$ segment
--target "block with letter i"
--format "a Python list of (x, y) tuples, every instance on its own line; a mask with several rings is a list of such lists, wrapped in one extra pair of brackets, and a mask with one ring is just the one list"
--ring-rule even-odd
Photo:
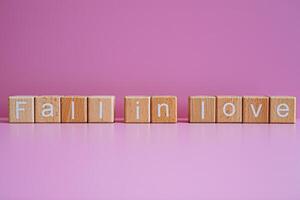
[(214, 123), (216, 120), (216, 97), (214, 96), (190, 96), (188, 101), (189, 105), (189, 122), (192, 123)]
[(125, 96), (124, 101), (124, 119), (125, 123), (150, 123), (150, 111), (151, 113), (150, 106), (150, 96)]
[(220, 123), (242, 123), (242, 97), (238, 96), (217, 96), (217, 122)]
[(243, 99), (243, 123), (269, 123), (269, 97), (263, 96), (244, 96)]
[(61, 117), (60, 100), (60, 96), (38, 96), (36, 97), (35, 98), (35, 122), (38, 123), (60, 123), (61, 121)]
[(9, 100), (9, 122), (12, 123), (34, 123), (34, 96), (10, 96), (8, 100)]
[(91, 123), (112, 123), (114, 122), (115, 104), (115, 96), (89, 96), (88, 99), (88, 122)]
[(296, 97), (288, 96), (271, 96), (270, 99), (270, 123), (296, 123)]
[(63, 96), (65, 97), (61, 97), (61, 121), (64, 123), (82, 123), (87, 122), (87, 97), (83, 96)]
[(151, 122), (154, 123), (176, 123), (177, 121), (177, 97), (175, 96), (152, 96), (151, 99)]

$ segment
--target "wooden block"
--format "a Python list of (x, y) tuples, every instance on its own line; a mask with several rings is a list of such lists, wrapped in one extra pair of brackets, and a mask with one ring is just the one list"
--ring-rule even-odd
[(124, 121), (127, 123), (150, 123), (150, 111), (151, 113), (150, 106), (150, 96), (125, 96), (124, 101)]
[(151, 119), (152, 123), (176, 123), (177, 121), (177, 97), (175, 96), (152, 96), (151, 99)]
[(269, 123), (269, 97), (263, 96), (244, 96), (243, 99), (243, 123)]
[(10, 96), (9, 99), (9, 122), (12, 123), (34, 123), (34, 96)]
[(88, 99), (88, 122), (91, 123), (113, 123), (114, 121), (115, 100), (115, 97), (113, 96), (89, 96)]
[(296, 97), (286, 96), (271, 96), (270, 99), (270, 123), (296, 123)]
[(238, 96), (217, 96), (217, 122), (220, 123), (227, 123), (225, 122), (234, 123), (242, 123), (242, 97)]
[(40, 123), (60, 123), (61, 121), (60, 101), (60, 96), (39, 96), (35, 97), (35, 122)]
[(66, 97), (61, 97), (61, 110), (62, 116), (61, 114), (62, 122), (65, 123), (83, 123), (87, 122), (87, 97), (81, 96), (64, 96)]
[(190, 96), (189, 99), (189, 122), (192, 123), (214, 123), (216, 120), (216, 97), (214, 96)]

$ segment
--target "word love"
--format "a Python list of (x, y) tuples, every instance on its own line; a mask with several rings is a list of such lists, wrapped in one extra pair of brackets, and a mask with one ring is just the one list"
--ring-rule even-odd
[[(272, 96), (270, 97), (264, 96), (190, 96), (188, 100), (189, 122), (192, 123), (296, 123), (296, 98), (287, 96)], [(17, 96), (11, 96), (9, 99), (9, 122), (14, 123), (86, 123), (110, 123), (114, 122), (115, 104), (115, 96)], [(124, 123), (177, 123), (177, 96), (126, 96), (124, 99)]]

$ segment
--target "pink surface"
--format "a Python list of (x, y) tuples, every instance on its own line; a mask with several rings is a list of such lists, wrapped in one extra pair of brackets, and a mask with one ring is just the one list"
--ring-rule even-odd
[(223, 94), (291, 95), (299, 97), (300, 47), (300, 1), (265, 0), (237, 1), (161, 0), (146, 1), (142, 0), (27, 0), (0, 0), (0, 116), (7, 116), (7, 95), (26, 94), (58, 94), (62, 95), (77, 94), (85, 95), (94, 94), (112, 94), (117, 96), (117, 117), (122, 116), (123, 110), (122, 104), (124, 95), (141, 94), (149, 95), (166, 94), (179, 95), (179, 117), (187, 117), (187, 95), (208, 94), (214, 95)]
[(300, 199), (300, 141), (299, 128), (295, 125), (200, 124), (192, 124), (184, 123), (159, 125), (155, 124), (145, 124), (141, 125), (120, 123), (112, 124), (29, 124), (25, 125), (17, 124), (0, 123), (0, 199), (84, 199), (141, 200), (157, 199), (170, 200), (216, 199), (253, 200), (276, 200), (280, 199), (291, 200)]

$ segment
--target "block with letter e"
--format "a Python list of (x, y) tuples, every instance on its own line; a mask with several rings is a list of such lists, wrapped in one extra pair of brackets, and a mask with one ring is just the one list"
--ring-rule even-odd
[(270, 123), (296, 123), (296, 97), (288, 96), (271, 96), (270, 99)]

